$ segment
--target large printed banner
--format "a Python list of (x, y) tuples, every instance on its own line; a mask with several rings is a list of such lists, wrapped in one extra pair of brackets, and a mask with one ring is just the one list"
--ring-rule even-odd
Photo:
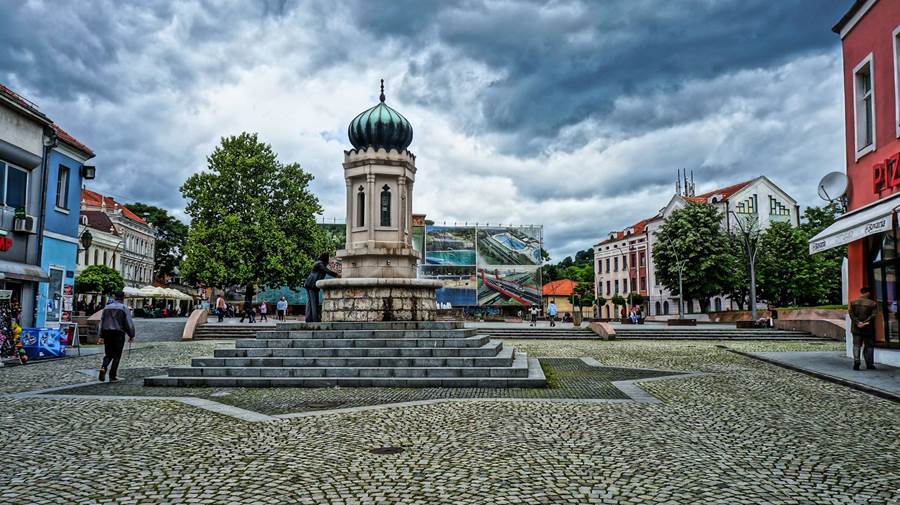
[(442, 226), (428, 225), (425, 231), (425, 263), (421, 277), (443, 280), (446, 288), (437, 291), (437, 301), (455, 306), (472, 306), (523, 305), (540, 304), (541, 274), (542, 226)]

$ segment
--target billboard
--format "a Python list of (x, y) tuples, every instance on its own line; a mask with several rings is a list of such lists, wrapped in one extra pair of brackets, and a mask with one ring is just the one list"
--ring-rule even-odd
[(477, 227), (477, 251), (478, 265), (541, 265), (542, 228), (537, 226), (512, 226), (508, 227)]
[(471, 306), (477, 304), (477, 287), (475, 266), (442, 266), (425, 265), (423, 269), (423, 277), (442, 281), (443, 287), (435, 292), (438, 303), (448, 303), (454, 306)]
[(439, 226), (429, 225), (426, 227), (425, 246), (425, 265), (447, 265), (456, 266), (476, 264), (476, 250), (475, 246), (476, 236), (476, 227)]
[(477, 304), (482, 306), (489, 305), (539, 305), (541, 301), (541, 290), (540, 267), (534, 266), (505, 265), (501, 266), (477, 266)]

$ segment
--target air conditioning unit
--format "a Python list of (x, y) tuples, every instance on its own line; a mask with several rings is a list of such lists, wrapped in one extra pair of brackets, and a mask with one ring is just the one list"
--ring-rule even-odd
[(23, 217), (18, 217), (14, 219), (13, 227), (14, 231), (35, 234), (36, 230), (37, 221), (35, 217), (30, 215), (26, 215)]

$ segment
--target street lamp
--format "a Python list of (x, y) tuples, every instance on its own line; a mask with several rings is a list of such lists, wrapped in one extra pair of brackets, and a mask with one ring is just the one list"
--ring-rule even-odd
[(678, 309), (679, 319), (684, 319), (684, 309), (683, 302), (684, 298), (682, 276), (686, 260), (679, 260), (677, 249), (672, 245), (672, 250), (676, 260), (676, 266), (678, 270), (679, 300), (679, 305)]
[[(736, 224), (740, 231), (744, 251), (747, 256), (749, 265), (750, 285), (750, 300), (751, 318), (753, 322), (757, 321), (756, 291), (755, 268), (755, 262), (757, 257), (758, 247), (758, 241), (760, 233), (757, 220), (753, 218), (743, 220), (733, 211), (728, 210), (729, 214), (734, 216)], [(734, 233), (733, 229), (728, 231)]]
[(91, 232), (87, 229), (85, 229), (80, 236), (80, 240), (81, 244), (86, 251), (92, 244), (92, 240), (93, 238)]

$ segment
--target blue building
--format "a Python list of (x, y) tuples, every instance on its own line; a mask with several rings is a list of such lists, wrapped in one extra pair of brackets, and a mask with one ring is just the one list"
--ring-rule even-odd
[(84, 169), (84, 163), (95, 155), (92, 151), (54, 123), (53, 128), (56, 138), (56, 144), (49, 154), (46, 186), (47, 190), (44, 195), (44, 212), (40, 266), (50, 280), (45, 283), (40, 283), (36, 315), (36, 325), (41, 327), (58, 325), (62, 321), (69, 321), (73, 309), (74, 281), (79, 250), (80, 196), (83, 176), (87, 174), (91, 179), (93, 168)]

